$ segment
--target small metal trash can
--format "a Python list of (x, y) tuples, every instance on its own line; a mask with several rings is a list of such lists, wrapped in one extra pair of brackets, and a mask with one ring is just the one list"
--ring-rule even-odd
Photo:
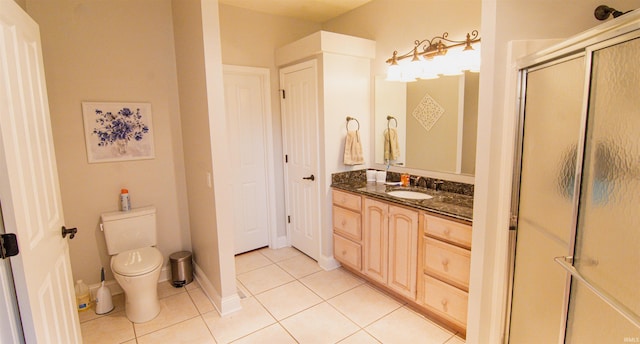
[(192, 254), (188, 251), (180, 251), (170, 255), (170, 259), (172, 278), (172, 285), (177, 288), (183, 287), (193, 281)]

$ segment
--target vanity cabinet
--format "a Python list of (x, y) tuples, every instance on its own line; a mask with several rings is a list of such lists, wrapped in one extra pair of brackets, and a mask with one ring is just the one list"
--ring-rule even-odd
[(412, 300), (416, 299), (416, 284), (418, 233), (418, 212), (413, 210), (364, 197), (363, 254), (364, 265), (362, 271), (366, 276), (379, 283), (385, 285), (394, 291)]
[(470, 270), (471, 225), (446, 219), (421, 212), (420, 217), (419, 259), (418, 293), (417, 303), (461, 330), (466, 329), (469, 278)]
[(333, 249), (335, 259), (344, 265), (358, 271), (362, 271), (362, 217), (361, 213), (362, 205), (362, 197), (357, 195), (342, 191), (332, 190), (333, 237), (334, 241)]
[(464, 335), (466, 328), (471, 245), (471, 225), (467, 222), (433, 214), (428, 212), (397, 205), (393, 203), (341, 190), (332, 189), (332, 196), (334, 257), (345, 267), (394, 295), (431, 318)]

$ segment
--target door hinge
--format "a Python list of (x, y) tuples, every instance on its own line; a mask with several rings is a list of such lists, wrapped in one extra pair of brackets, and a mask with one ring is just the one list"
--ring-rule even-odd
[(285, 154), (285, 163), (288, 163), (288, 154)]
[(13, 256), (17, 255), (19, 252), (18, 246), (17, 239), (16, 235), (12, 233), (6, 234), (0, 234), (0, 257), (3, 259)]
[(291, 216), (287, 216), (287, 223), (291, 223)]
[(282, 99), (286, 99), (286, 94), (284, 89), (280, 90), (282, 91)]
[(517, 228), (518, 219), (518, 215), (512, 213), (510, 217), (509, 230), (515, 231)]

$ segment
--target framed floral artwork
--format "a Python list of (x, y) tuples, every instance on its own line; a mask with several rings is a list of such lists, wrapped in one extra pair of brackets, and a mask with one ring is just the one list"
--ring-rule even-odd
[(151, 103), (82, 102), (82, 107), (88, 162), (95, 163), (147, 159), (155, 158), (154, 147), (154, 133), (152, 127)]

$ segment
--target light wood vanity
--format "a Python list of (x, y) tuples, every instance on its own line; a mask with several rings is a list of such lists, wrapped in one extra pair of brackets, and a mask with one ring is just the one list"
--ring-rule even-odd
[(405, 302), (428, 317), (465, 336), (466, 326), (471, 244), (471, 226), (469, 222), (435, 214), (429, 212), (342, 190), (332, 189), (334, 256), (347, 269), (365, 278), (373, 284)]

